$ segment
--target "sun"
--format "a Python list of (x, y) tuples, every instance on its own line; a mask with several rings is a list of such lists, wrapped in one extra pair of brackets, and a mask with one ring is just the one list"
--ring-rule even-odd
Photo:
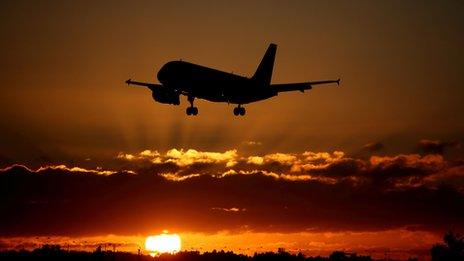
[(176, 234), (170, 234), (164, 233), (159, 235), (153, 236), (149, 236), (146, 238), (145, 245), (145, 249), (150, 252), (150, 255), (155, 256), (153, 255), (158, 255), (164, 253), (175, 253), (180, 251), (181, 249), (181, 241), (180, 237)]

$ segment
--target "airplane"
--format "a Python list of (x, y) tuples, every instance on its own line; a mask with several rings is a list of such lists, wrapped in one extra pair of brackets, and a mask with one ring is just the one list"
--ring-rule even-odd
[(198, 115), (198, 108), (194, 106), (194, 102), (195, 98), (202, 99), (213, 102), (222, 102), (230, 104), (238, 104), (232, 111), (235, 116), (243, 116), (246, 112), (243, 105), (267, 99), (276, 96), (281, 92), (310, 90), (314, 85), (335, 83), (340, 85), (340, 79), (334, 80), (313, 81), (294, 83), (271, 84), (271, 80), (277, 47), (277, 44), (270, 44), (267, 49), (254, 75), (250, 78), (217, 70), (181, 60), (168, 62), (158, 71), (157, 78), (160, 84), (134, 81), (130, 79), (125, 82), (129, 85), (135, 85), (149, 88), (152, 92), (153, 99), (159, 103), (176, 105), (180, 105), (180, 95), (185, 95), (190, 105), (186, 110), (187, 115)]

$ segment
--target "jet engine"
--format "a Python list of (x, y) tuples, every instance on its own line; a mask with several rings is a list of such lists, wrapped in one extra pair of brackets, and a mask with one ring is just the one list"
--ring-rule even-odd
[(169, 89), (165, 88), (154, 88), (156, 89), (152, 89), (152, 96), (154, 100), (160, 103), (178, 105), (180, 104), (180, 99), (179, 94)]

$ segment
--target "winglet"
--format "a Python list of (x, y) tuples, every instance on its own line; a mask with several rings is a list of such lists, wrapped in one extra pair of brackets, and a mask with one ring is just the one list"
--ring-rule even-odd
[(341, 78), (338, 78), (336, 82), (339, 87), (340, 79)]

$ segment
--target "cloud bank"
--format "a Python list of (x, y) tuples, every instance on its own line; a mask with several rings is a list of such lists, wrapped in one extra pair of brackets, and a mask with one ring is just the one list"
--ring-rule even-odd
[(120, 153), (114, 157), (115, 164), (121, 168), (107, 169), (103, 168), (91, 169), (61, 165), (54, 165), (31, 169), (22, 165), (14, 165), (0, 170), (1, 197), (0, 202), (6, 214), (0, 217), (0, 236), (52, 235), (86, 235), (117, 234), (130, 235), (164, 230), (210, 233), (222, 231), (237, 232), (274, 232), (285, 233), (296, 232), (379, 231), (397, 229), (435, 231), (441, 233), (446, 229), (464, 229), (464, 161), (449, 161), (439, 154), (409, 154), (389, 156), (372, 156), (367, 159), (352, 158), (340, 151), (328, 152), (276, 153), (261, 155), (242, 155), (239, 151), (209, 152), (190, 149), (172, 149), (165, 152), (146, 150), (136, 153)]

